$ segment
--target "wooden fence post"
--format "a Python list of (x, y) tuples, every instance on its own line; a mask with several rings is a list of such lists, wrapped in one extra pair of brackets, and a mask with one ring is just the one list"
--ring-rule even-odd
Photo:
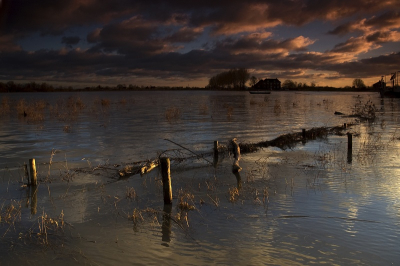
[(214, 154), (213, 159), (213, 164), (214, 168), (216, 168), (218, 163), (218, 155), (219, 157), (218, 150), (218, 141), (214, 141), (214, 151), (213, 156)]
[(351, 163), (352, 161), (352, 135), (351, 133), (347, 133), (348, 139), (348, 152), (347, 157), (348, 163)]
[(304, 141), (306, 138), (306, 130), (304, 129), (302, 129), (302, 137)]
[(170, 174), (170, 159), (165, 157), (161, 158), (160, 157), (161, 171), (162, 175), (163, 189), (164, 203), (167, 204), (172, 204), (172, 190)]
[(218, 158), (218, 141), (214, 141), (214, 157)]
[(36, 168), (35, 159), (31, 159), (29, 160), (30, 170), (30, 177), (31, 181), (30, 184), (34, 186), (38, 185), (37, 184), (37, 173)]

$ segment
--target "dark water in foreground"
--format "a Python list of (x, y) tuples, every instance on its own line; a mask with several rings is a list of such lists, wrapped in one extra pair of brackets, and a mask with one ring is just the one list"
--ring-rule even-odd
[[(270, 95), (252, 95), (240, 92), (142, 92), (59, 94), (0, 94), (0, 235), (0, 265), (71, 265), (147, 265), (151, 264), (188, 265), (226, 264), (247, 265), (307, 265), (311, 264), (346, 265), (396, 265), (400, 259), (400, 214), (399, 119), (400, 101), (396, 99), (380, 99), (378, 94), (356, 93), (312, 93), (274, 92)], [(187, 157), (188, 153), (165, 139), (174, 141), (197, 153), (212, 151), (214, 139), (225, 145), (233, 136), (246, 143), (275, 139), (280, 135), (317, 127), (342, 125), (344, 123), (356, 123), (348, 131), (354, 134), (352, 163), (347, 162), (347, 136), (330, 136), (326, 139), (307, 142), (285, 151), (275, 148), (267, 148), (255, 153), (243, 155), (240, 164), (243, 169), (237, 177), (231, 171), (233, 157), (223, 156), (215, 168), (203, 160), (185, 160), (180, 163), (172, 162), (171, 171), (174, 199), (172, 210), (163, 207), (160, 174), (157, 169), (143, 176), (135, 175), (125, 179), (118, 179), (117, 170), (128, 164), (154, 158), (166, 150), (169, 156)], [(36, 193), (24, 186), (23, 163), (34, 157), (38, 165), (39, 185)], [(349, 114), (367, 104), (375, 104), (377, 117), (374, 122), (360, 121), (356, 118), (334, 115), (335, 110)], [(187, 211), (179, 207), (181, 201), (195, 208)]]

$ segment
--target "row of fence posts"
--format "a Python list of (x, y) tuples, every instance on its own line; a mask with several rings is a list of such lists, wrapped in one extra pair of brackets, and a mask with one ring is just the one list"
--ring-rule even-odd
[[(170, 171), (170, 159), (166, 157), (162, 157), (160, 160), (162, 179), (163, 187), (164, 207), (163, 212), (162, 235), (162, 242), (171, 242), (171, 222), (172, 200), (173, 198), (172, 193), (172, 189)], [(27, 180), (30, 187), (31, 211), (32, 215), (36, 214), (37, 210), (37, 173), (36, 168), (35, 159), (29, 159), (29, 167), (30, 171), (28, 173), (28, 167), (25, 163), (24, 166), (25, 176)], [(348, 132), (348, 163), (351, 163), (352, 159), (352, 134)], [(218, 141), (214, 141), (214, 166), (216, 166), (218, 159)], [(238, 188), (241, 183), (241, 179), (238, 171), (233, 171), (237, 179), (238, 183)], [(306, 131), (304, 128), (302, 131), (303, 140), (306, 141)], [(344, 124), (344, 128), (346, 128), (346, 124)]]
[[(172, 189), (170, 173), (170, 159), (166, 157), (162, 157), (160, 160), (162, 178), (163, 188), (164, 204), (172, 204)], [(37, 173), (36, 168), (35, 159), (30, 159), (29, 162), (30, 174), (28, 174), (28, 165), (24, 164), (25, 175), (28, 180), (28, 184), (32, 187), (37, 187)], [(352, 133), (347, 133), (348, 139), (348, 163), (352, 163)], [(218, 141), (214, 141), (214, 162), (218, 161)], [(306, 130), (302, 128), (302, 135), (304, 141), (306, 138)], [(346, 128), (346, 124), (344, 124), (344, 128)], [(36, 189), (34, 193), (36, 194)], [(30, 180), (29, 178), (30, 175)]]
[[(170, 173), (170, 159), (165, 157), (161, 158), (160, 159), (161, 170), (162, 176), (163, 187), (164, 203), (167, 204), (172, 204), (172, 189)], [(347, 133), (348, 140), (347, 155), (347, 159), (348, 163), (352, 163), (352, 135), (351, 133)], [(214, 166), (218, 160), (218, 141), (214, 141), (214, 148), (213, 152), (214, 158)], [(306, 130), (302, 128), (302, 135), (304, 142), (306, 139)], [(346, 123), (344, 123), (343, 127), (345, 128), (347, 127)]]

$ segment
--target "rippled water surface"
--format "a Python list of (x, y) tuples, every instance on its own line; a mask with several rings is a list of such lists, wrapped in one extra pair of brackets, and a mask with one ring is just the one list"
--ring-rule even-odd
[[(400, 101), (396, 99), (380, 99), (378, 93), (274, 92), (269, 95), (252, 95), (245, 92), (170, 92), (99, 92), (28, 94), (0, 94), (0, 228), (1, 238), (0, 265), (54, 265), (88, 264), (93, 265), (147, 265), (151, 264), (190, 265), (226, 264), (245, 265), (304, 265), (325, 263), (331, 265), (391, 265), (400, 262), (400, 206), (399, 125)], [(291, 149), (266, 148), (254, 153), (241, 154), (240, 166), (244, 169), (235, 176), (231, 170), (233, 159), (230, 154), (221, 155), (217, 164), (211, 165), (212, 156), (201, 159), (186, 159), (194, 154), (209, 154), (216, 139), (224, 146), (235, 136), (240, 143), (255, 143), (273, 139), (283, 134), (300, 132), (304, 129), (338, 126), (352, 124), (343, 134), (300, 143)], [(136, 162), (156, 159), (161, 154), (183, 160), (172, 160), (171, 173), (174, 198), (171, 209), (163, 204), (161, 177), (158, 168), (147, 174), (120, 178), (117, 171)], [(25, 185), (24, 164), (31, 158), (36, 158), (39, 183), (36, 190)], [(365, 107), (376, 108), (376, 120), (367, 121), (351, 115)], [(346, 132), (353, 133), (353, 149), (351, 161), (348, 157)], [(185, 202), (190, 206), (190, 211), (182, 206)], [(347, 115), (335, 115), (335, 110)]]

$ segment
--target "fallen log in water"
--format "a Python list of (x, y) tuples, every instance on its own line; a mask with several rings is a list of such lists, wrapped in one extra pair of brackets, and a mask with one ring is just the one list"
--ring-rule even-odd
[(298, 143), (303, 142), (309, 140), (314, 140), (318, 138), (325, 138), (329, 135), (344, 135), (343, 131), (353, 124), (345, 124), (347, 125), (332, 127), (327, 127), (313, 128), (309, 130), (303, 130), (302, 132), (290, 133), (282, 135), (272, 140), (255, 143), (241, 143), (240, 146), (242, 153), (246, 153), (258, 151), (259, 148), (268, 147), (276, 147), (280, 148), (284, 150), (288, 148), (292, 148), (298, 144)]
[[(303, 129), (301, 132), (290, 133), (282, 135), (272, 140), (255, 143), (238, 143), (238, 139), (234, 138), (230, 142), (231, 149), (218, 143), (214, 144), (214, 152), (200, 154), (196, 153), (181, 145), (169, 140), (167, 140), (190, 152), (193, 156), (189, 156), (182, 154), (178, 154), (177, 150), (169, 150), (162, 152), (160, 156), (167, 152), (174, 152), (180, 156), (174, 157), (170, 157), (171, 161), (178, 163), (192, 159), (201, 159), (209, 163), (212, 163), (204, 157), (211, 156), (220, 153), (228, 152), (230, 149), (233, 153), (235, 158), (232, 168), (233, 172), (240, 172), (242, 169), (239, 164), (241, 153), (257, 152), (260, 148), (271, 147), (277, 147), (283, 149), (292, 148), (301, 142), (304, 142), (308, 140), (314, 140), (318, 138), (325, 138), (329, 135), (340, 135), (338, 136), (346, 135), (342, 132), (354, 124), (345, 124), (342, 126), (328, 127), (312, 128), (308, 130)], [(121, 170), (118, 171), (120, 178), (128, 177), (133, 175), (140, 174), (142, 175), (147, 173), (159, 166), (159, 158), (141, 162), (137, 162), (132, 165), (128, 165)]]

